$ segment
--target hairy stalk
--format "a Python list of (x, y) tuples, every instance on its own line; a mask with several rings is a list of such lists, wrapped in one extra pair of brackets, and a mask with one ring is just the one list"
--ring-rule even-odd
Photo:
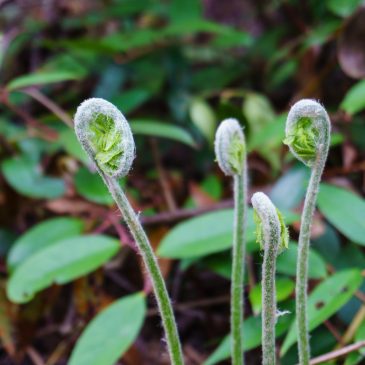
[(155, 256), (148, 239), (134, 211), (116, 179), (106, 176), (104, 178), (110, 191), (122, 214), (131, 232), (141, 254), (151, 280), (156, 297), (164, 328), (166, 333), (166, 337), (172, 365), (182, 365), (183, 361), (181, 349), (176, 325), (174, 315), (164, 280), (159, 267)]
[(254, 194), (251, 200), (254, 208), (255, 220), (257, 227), (257, 240), (264, 251), (264, 256), (262, 270), (262, 353), (263, 357), (262, 362), (263, 365), (276, 365), (275, 337), (275, 327), (277, 314), (276, 303), (275, 275), (276, 269), (276, 260), (278, 252), (287, 247), (288, 243), (288, 232), (283, 222), (282, 216), (269, 199), (264, 193), (259, 192)]
[(296, 311), (298, 338), (298, 344), (299, 360), (301, 365), (309, 365), (310, 359), (309, 331), (308, 327), (307, 310), (308, 255), (312, 221), (315, 208), (318, 191), (321, 178), (327, 158), (330, 141), (330, 121), (327, 113), (323, 107), (318, 103), (312, 100), (305, 99), (296, 103), (291, 109), (288, 116), (286, 128), (286, 138), (284, 143), (288, 144), (293, 154), (305, 164), (311, 168), (311, 175), (305, 199), (301, 222), (300, 232), (298, 244), (298, 249), (296, 287)]
[(242, 341), (243, 305), (244, 307), (243, 294), (244, 268), (246, 211), (247, 179), (246, 150), (244, 136), (241, 128), (236, 119), (227, 119), (221, 123), (217, 131), (215, 141), (215, 149), (217, 161), (220, 167), (225, 174), (233, 177), (234, 183), (234, 229), (233, 236), (232, 261), (231, 298), (231, 326), (232, 342), (231, 349), (233, 365), (240, 365), (244, 363)]
[(96, 98), (84, 101), (79, 107), (75, 116), (75, 131), (82, 146), (88, 154), (109, 190), (120, 210), (134, 238), (150, 277), (158, 305), (166, 336), (167, 345), (172, 365), (183, 365), (184, 363), (174, 315), (165, 283), (150, 243), (136, 215), (118, 182), (118, 178), (126, 175), (130, 171), (135, 154), (135, 144), (127, 121), (118, 109), (112, 104), (102, 99)]

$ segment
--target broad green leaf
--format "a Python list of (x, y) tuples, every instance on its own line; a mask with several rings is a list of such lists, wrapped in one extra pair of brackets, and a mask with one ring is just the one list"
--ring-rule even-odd
[(332, 224), (342, 233), (351, 240), (361, 245), (365, 246), (365, 200), (359, 196), (345, 189), (322, 183), (318, 197), (318, 206), (320, 210), (327, 219)]
[(200, 0), (172, 0), (169, 11), (170, 15), (172, 21), (178, 23), (183, 21), (185, 25), (190, 21), (202, 18), (202, 4)]
[(285, 116), (281, 115), (282, 116), (277, 117), (271, 122), (264, 127), (249, 135), (248, 146), (249, 151), (257, 150), (266, 157), (270, 150), (272, 154), (273, 149), (280, 147), (282, 147), (282, 142), (285, 136), (285, 126), (286, 120)]
[(64, 284), (89, 273), (101, 266), (118, 252), (120, 246), (118, 240), (102, 235), (90, 235), (70, 238), (60, 241), (36, 253), (20, 264), (11, 276), (8, 282), (7, 289), (7, 294), (10, 300), (17, 303), (24, 303), (30, 301), (36, 293), (54, 284)]
[(0, 229), (0, 257), (3, 258), (7, 255), (11, 248), (16, 238), (16, 235), (11, 231), (7, 229), (1, 228)]
[(360, 80), (362, 81), (359, 81), (353, 86), (350, 89), (346, 94), (342, 102), (341, 103), (340, 107), (348, 113), (351, 114), (355, 114), (359, 112), (365, 108), (365, 80)]
[(193, 123), (198, 129), (208, 142), (213, 143), (214, 139), (215, 132), (217, 124), (217, 118), (214, 111), (208, 103), (204, 99), (196, 98), (191, 101), (190, 105), (189, 110), (190, 117)]
[(196, 145), (190, 134), (182, 128), (175, 125), (164, 123), (159, 122), (154, 120), (135, 120), (130, 123), (131, 127), (133, 133), (138, 134), (165, 138), (172, 139), (190, 146), (195, 147)]
[[(261, 317), (250, 317), (244, 320), (242, 332), (243, 332), (243, 347), (244, 351), (248, 351), (257, 347), (261, 344)], [(231, 336), (227, 335), (223, 340), (217, 348), (209, 358), (205, 361), (203, 365), (214, 365), (224, 360), (229, 358), (231, 354)], [(285, 315), (280, 317), (279, 318), (276, 327), (276, 337), (280, 336), (287, 331), (290, 325), (291, 321), (291, 315)]]
[(112, 365), (116, 364), (118, 360), (128, 349), (133, 344), (139, 333), (145, 318), (146, 312), (146, 301), (143, 292), (138, 294), (130, 295), (116, 301), (101, 312), (89, 323), (78, 340), (70, 358), (69, 365)]
[(10, 91), (26, 87), (37, 85), (41, 85), (72, 80), (76, 80), (81, 78), (82, 76), (80, 73), (71, 71), (56, 70), (54, 71), (41, 71), (17, 77), (8, 83), (7, 88)]
[(62, 196), (65, 192), (65, 185), (62, 179), (45, 176), (41, 173), (38, 165), (33, 161), (28, 160), (24, 157), (15, 157), (4, 160), (1, 166), (6, 181), (19, 193), (33, 198), (45, 198), (50, 199)]
[(312, 47), (321, 45), (328, 41), (332, 37), (336, 30), (342, 26), (342, 21), (338, 19), (334, 19), (319, 23), (319, 25), (310, 30), (306, 36), (304, 40), (303, 45), (305, 49)]
[[(277, 259), (277, 272), (283, 274), (294, 276), (296, 275), (296, 271), (298, 251), (298, 246), (296, 242), (291, 241), (289, 244), (289, 248), (279, 255)], [(314, 279), (318, 279), (326, 277), (327, 270), (326, 269), (326, 264), (322, 257), (318, 254), (311, 248), (309, 251), (309, 261), (308, 274), (309, 278)]]
[(336, 15), (343, 17), (347, 17), (353, 13), (356, 9), (362, 2), (362, 0), (326, 0), (326, 5), (328, 9), (329, 10)]
[(78, 193), (83, 197), (88, 200), (99, 204), (112, 205), (114, 201), (106, 186), (97, 172), (93, 174), (87, 169), (82, 167), (76, 174), (74, 180), (75, 186)]
[(316, 238), (311, 241), (311, 245), (321, 256), (326, 262), (331, 264), (331, 265), (336, 267), (335, 263), (339, 256), (343, 254), (343, 250), (341, 250), (341, 244), (339, 235), (338, 231), (333, 228), (330, 224), (325, 224), (325, 229), (322, 235)]
[[(233, 215), (233, 209), (228, 209), (209, 213), (184, 221), (173, 228), (163, 239), (157, 251), (161, 257), (178, 258), (187, 258), (199, 256), (203, 256), (224, 250), (230, 248), (232, 243)], [(253, 214), (251, 209), (248, 215), (249, 216), (247, 230), (248, 236), (248, 240), (254, 241), (254, 233)]]
[(65, 129), (59, 133), (59, 140), (58, 140), (61, 145), (68, 154), (74, 157), (81, 162), (82, 162), (87, 165), (88, 165), (90, 164), (90, 160), (86, 153), (82, 148), (80, 143), (79, 142), (73, 129), (69, 128)]
[(282, 147), (282, 141), (285, 135), (285, 124), (286, 118), (284, 115), (276, 116), (273, 111), (271, 105), (267, 99), (259, 94), (253, 94), (249, 93), (243, 107), (243, 111), (249, 123), (248, 151), (256, 150), (269, 162), (275, 171), (279, 170), (280, 166), (280, 151)]
[[(360, 286), (363, 280), (360, 269), (352, 269), (339, 272), (335, 274), (318, 285), (310, 295), (308, 301), (308, 307), (309, 329), (311, 331), (317, 327), (333, 315), (344, 305), (349, 301), (355, 292)], [(284, 355), (292, 345), (296, 343), (297, 339), (296, 326), (295, 319), (292, 324), (289, 332), (285, 339), (281, 350), (281, 354)]]
[[(280, 278), (276, 280), (276, 299), (278, 303), (285, 300), (293, 293), (295, 286), (294, 282), (287, 278)], [(260, 313), (262, 309), (262, 287), (261, 282), (252, 288), (249, 294), (249, 298), (254, 314), (256, 315)]]
[(251, 92), (246, 95), (243, 106), (243, 113), (245, 117), (246, 117), (250, 127), (250, 132), (254, 135), (259, 132), (275, 120), (276, 116), (271, 104), (268, 98), (261, 94)]
[(132, 112), (139, 107), (148, 100), (151, 96), (151, 91), (141, 88), (136, 88), (124, 91), (117, 95), (112, 98), (111, 102), (119, 108), (123, 114), (128, 114)]
[[(301, 165), (298, 165), (287, 171), (284, 175), (280, 177), (274, 185), (269, 195), (272, 201), (278, 209), (283, 210), (287, 210), (296, 208), (305, 196), (306, 188), (309, 176), (309, 169)], [(290, 194), (287, 192), (290, 191)]]
[(83, 221), (77, 218), (61, 217), (46, 220), (32, 227), (14, 242), (7, 258), (7, 265), (11, 272), (12, 271), (29, 257), (34, 254), (57, 242), (67, 238), (79, 235), (83, 231), (84, 227)]
[[(226, 209), (204, 214), (200, 216), (189, 219), (177, 225), (165, 236), (161, 242), (157, 252), (162, 257), (181, 259), (207, 255), (225, 250), (230, 248), (232, 244), (233, 218), (233, 209)], [(260, 246), (255, 243), (255, 226), (253, 220), (253, 211), (250, 207), (247, 214), (247, 235), (248, 251), (258, 251)], [(287, 225), (297, 220), (297, 216), (289, 213), (284, 215)]]

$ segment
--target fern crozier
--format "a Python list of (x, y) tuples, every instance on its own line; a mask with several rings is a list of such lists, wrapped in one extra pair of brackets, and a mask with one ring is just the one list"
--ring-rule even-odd
[(121, 112), (112, 103), (100, 98), (91, 98), (84, 101), (78, 108), (74, 118), (75, 126), (75, 131), (81, 145), (97, 168), (110, 177), (122, 177), (128, 174), (133, 162), (135, 155), (135, 144), (131, 130), (127, 121)]

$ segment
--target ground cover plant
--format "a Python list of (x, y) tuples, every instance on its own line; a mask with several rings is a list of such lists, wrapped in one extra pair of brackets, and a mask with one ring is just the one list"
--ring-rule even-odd
[[(316, 363), (351, 365), (364, 363), (365, 318), (364, 275), (365, 266), (364, 132), (365, 86), (363, 1), (235, 1), (195, 0), (145, 1), (133, 0), (83, 1), (0, 1), (1, 46), (0, 57), (0, 250), (1, 274), (0, 297), (0, 364), (74, 365), (91, 364), (225, 364), (272, 364), (276, 361), (284, 365)], [(94, 125), (98, 138), (90, 142), (101, 147), (92, 162), (75, 135), (73, 117), (80, 103), (87, 98), (104, 98), (120, 110), (128, 121), (135, 142), (126, 145), (119, 132), (108, 117), (97, 119)], [(241, 129), (245, 140), (235, 139), (225, 158), (235, 158), (228, 166), (220, 162), (219, 141), (220, 122), (228, 119)], [(316, 118), (300, 117), (293, 133), (290, 122), (300, 99), (316, 100), (314, 116), (331, 124), (331, 134), (317, 130)], [(276, 222), (275, 239), (280, 234), (281, 247), (270, 245), (266, 222)], [(145, 255), (139, 249), (142, 238), (155, 271), (151, 281)], [(270, 215), (263, 214), (254, 197), (265, 203)], [(106, 167), (104, 181), (99, 177), (100, 166)], [(244, 214), (247, 223), (235, 226)], [(129, 146), (131, 154), (121, 153)]]

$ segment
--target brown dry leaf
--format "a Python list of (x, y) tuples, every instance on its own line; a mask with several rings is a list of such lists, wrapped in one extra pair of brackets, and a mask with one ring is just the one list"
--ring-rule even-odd
[(73, 299), (77, 313), (83, 317), (87, 316), (88, 312), (89, 312), (90, 304), (95, 298), (93, 291), (89, 284), (87, 276), (82, 278), (75, 280), (73, 286)]
[(140, 353), (138, 349), (135, 345), (132, 345), (126, 353), (124, 354), (123, 359), (123, 363), (127, 364), (125, 365), (130, 365), (141, 364), (143, 363), (141, 354)]
[(365, 77), (365, 8), (361, 8), (350, 18), (349, 18), (338, 41), (338, 49), (337, 54), (340, 66), (345, 73), (352, 78), (359, 79)]
[[(315, 212), (311, 229), (311, 238), (314, 239), (319, 237), (324, 234), (325, 230), (325, 225), (322, 218), (318, 212)], [(300, 221), (296, 221), (292, 225), (295, 231), (299, 232), (300, 230)]]
[(194, 182), (190, 182), (189, 184), (190, 196), (191, 196), (198, 207), (206, 207), (211, 205), (215, 203), (215, 200), (207, 193), (197, 184)]
[[(167, 234), (169, 228), (161, 226), (150, 230), (148, 234), (153, 250), (156, 251), (163, 237)], [(163, 276), (166, 277), (168, 276), (171, 269), (172, 264), (172, 260), (171, 259), (159, 258), (158, 262)]]
[(343, 146), (343, 164), (345, 168), (348, 168), (353, 165), (356, 159), (358, 154), (356, 148), (352, 145), (348, 143), (345, 143)]
[(45, 202), (45, 207), (51, 211), (58, 214), (65, 214), (78, 215), (84, 213), (92, 214), (96, 216), (105, 214), (106, 210), (103, 208), (94, 204), (86, 202), (82, 200), (62, 198), (58, 199), (50, 200)]

